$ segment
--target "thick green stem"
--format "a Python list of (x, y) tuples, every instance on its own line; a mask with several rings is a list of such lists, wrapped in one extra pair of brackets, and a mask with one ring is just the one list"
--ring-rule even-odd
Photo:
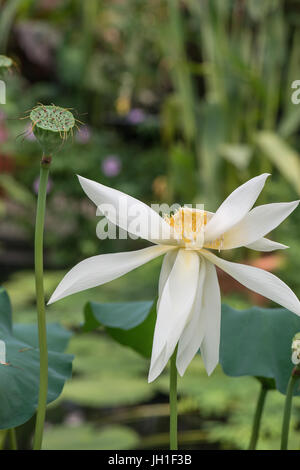
[(9, 432), (10, 446), (11, 450), (17, 450), (17, 441), (15, 428), (10, 428), (8, 432)]
[(281, 450), (287, 450), (288, 446), (288, 441), (290, 422), (292, 402), (295, 385), (299, 378), (300, 371), (298, 367), (295, 367), (292, 372), (291, 376), (289, 380), (286, 396), (285, 403), (283, 419), (282, 427), (281, 440)]
[(43, 241), (46, 201), (49, 169), (51, 158), (43, 157), (41, 165), (39, 188), (36, 218), (35, 235), (35, 270), (36, 294), (38, 321), (39, 346), (40, 354), (40, 379), (39, 396), (35, 432), (33, 450), (40, 450), (42, 445), (43, 433), (47, 402), (48, 380), (48, 358), (47, 341), (46, 322), (43, 275)]
[(176, 363), (177, 347), (171, 358), (170, 363), (170, 422), (170, 450), (178, 450), (177, 435), (177, 372)]
[(252, 431), (249, 445), (248, 449), (251, 450), (255, 450), (256, 448), (257, 443), (259, 435), (261, 420), (265, 402), (266, 397), (268, 390), (264, 385), (261, 385), (260, 393), (259, 394), (252, 426)]

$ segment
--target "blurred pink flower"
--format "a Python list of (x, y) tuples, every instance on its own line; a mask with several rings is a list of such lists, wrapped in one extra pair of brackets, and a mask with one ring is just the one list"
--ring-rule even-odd
[(90, 127), (86, 125), (77, 130), (76, 135), (76, 141), (82, 144), (86, 144), (87, 143), (91, 140), (92, 132)]
[(32, 21), (22, 20), (16, 26), (16, 37), (20, 47), (31, 62), (47, 69), (50, 69), (54, 64), (54, 57), (55, 51), (60, 41), (60, 35), (59, 31), (45, 21)]
[[(36, 194), (38, 194), (39, 189), (39, 185), (40, 179), (41, 178), (37, 177), (34, 182), (33, 185), (33, 189)], [(47, 193), (48, 195), (51, 191), (53, 184), (51, 179), (49, 178), (47, 186)]]
[(105, 176), (110, 177), (114, 177), (118, 175), (121, 171), (122, 167), (122, 163), (120, 158), (118, 156), (114, 155), (108, 155), (103, 161), (101, 165), (102, 171)]
[(132, 124), (135, 125), (140, 124), (145, 121), (146, 117), (146, 115), (144, 111), (142, 109), (138, 108), (133, 108), (127, 115), (127, 121)]

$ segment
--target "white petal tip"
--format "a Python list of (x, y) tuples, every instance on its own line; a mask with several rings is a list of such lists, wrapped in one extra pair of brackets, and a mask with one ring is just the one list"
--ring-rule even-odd
[(149, 370), (148, 379), (148, 383), (151, 383), (155, 381), (159, 376), (162, 372), (163, 369), (159, 370), (157, 367), (155, 371), (155, 369), (151, 369)]
[(82, 187), (85, 185), (90, 185), (92, 183), (97, 183), (93, 181), (80, 175), (77, 175), (79, 181)]
[(205, 366), (206, 371), (208, 376), (212, 376), (211, 375), (214, 371), (218, 363), (215, 364), (215, 365), (208, 367), (204, 364)]
[(292, 211), (290, 213), (295, 210), (298, 206), (300, 202), (300, 200), (297, 200), (293, 201), (285, 203), (287, 205), (291, 207), (292, 207)]
[(258, 179), (262, 179), (266, 181), (271, 175), (270, 173), (263, 173), (254, 178)]
[(262, 179), (264, 184), (265, 184), (267, 180), (271, 175), (272, 177), (271, 173), (265, 173), (261, 174), (258, 178)]
[(178, 358), (177, 359), (176, 366), (178, 374), (179, 374), (182, 378), (189, 364), (186, 365), (182, 364), (179, 363)]
[(153, 382), (156, 378), (156, 377), (149, 374), (148, 378), (148, 382), (149, 384)]
[(81, 177), (83, 176), (76, 174), (78, 175), (76, 175), (81, 185), (86, 181), (88, 181), (88, 179), (84, 177)]
[(57, 298), (56, 300), (53, 295), (52, 295), (47, 304), (47, 306), (52, 304), (56, 302)]
[(60, 293), (60, 295), (57, 291), (57, 288), (53, 293), (48, 302), (47, 305), (50, 305), (60, 300), (64, 297), (64, 294)]

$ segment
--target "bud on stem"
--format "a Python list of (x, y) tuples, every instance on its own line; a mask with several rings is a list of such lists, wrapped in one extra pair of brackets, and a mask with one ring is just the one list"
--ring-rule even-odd
[(75, 119), (72, 113), (65, 109), (53, 105), (49, 106), (39, 105), (32, 110), (29, 116), (32, 122), (32, 130), (43, 150), (43, 155), (41, 161), (40, 179), (39, 186), (36, 218), (35, 237), (35, 269), (36, 291), (38, 322), (39, 347), (40, 353), (40, 382), (38, 403), (35, 432), (33, 448), (37, 450), (41, 449), (42, 445), (44, 425), (46, 412), (48, 388), (48, 354), (47, 341), (46, 322), (45, 301), (43, 273), (43, 238), (45, 219), (47, 189), (48, 175), (53, 153), (56, 152), (67, 139), (70, 134), (73, 135), (73, 128), (75, 125)]

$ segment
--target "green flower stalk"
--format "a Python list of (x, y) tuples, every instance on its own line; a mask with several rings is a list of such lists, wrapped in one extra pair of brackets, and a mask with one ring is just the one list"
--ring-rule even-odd
[(287, 389), (284, 410), (281, 438), (281, 450), (288, 450), (288, 439), (289, 433), (291, 412), (292, 406), (292, 401), (296, 384), (300, 378), (300, 333), (298, 333), (293, 337), (292, 348), (292, 355), (291, 360), (295, 366), (292, 371), (289, 381)]
[(8, 432), (9, 433), (10, 445), (11, 450), (17, 450), (17, 439), (16, 432), (15, 428), (10, 428)]
[(270, 378), (260, 377), (255, 377), (259, 381), (261, 385), (256, 405), (255, 412), (253, 417), (251, 435), (248, 450), (256, 450), (257, 442), (258, 442), (263, 413), (268, 392), (276, 389), (274, 380)]
[(49, 106), (39, 105), (32, 110), (30, 114), (30, 118), (32, 122), (32, 129), (38, 141), (42, 148), (43, 154), (41, 162), (40, 177), (37, 206), (35, 232), (35, 271), (36, 293), (40, 358), (40, 381), (38, 405), (33, 450), (40, 450), (42, 446), (43, 433), (46, 411), (48, 388), (48, 357), (45, 304), (43, 273), (43, 240), (45, 217), (48, 176), (53, 154), (58, 150), (72, 132), (75, 125), (75, 119), (70, 111), (54, 105)]
[(255, 450), (256, 448), (257, 443), (259, 435), (260, 428), (263, 411), (268, 389), (262, 383), (260, 390), (257, 402), (254, 416), (253, 420), (251, 436), (249, 445), (248, 450)]
[(177, 425), (177, 419), (178, 421), (177, 412), (177, 374), (176, 361), (177, 347), (170, 360), (170, 390), (169, 394), (170, 408), (170, 450), (178, 450)]

